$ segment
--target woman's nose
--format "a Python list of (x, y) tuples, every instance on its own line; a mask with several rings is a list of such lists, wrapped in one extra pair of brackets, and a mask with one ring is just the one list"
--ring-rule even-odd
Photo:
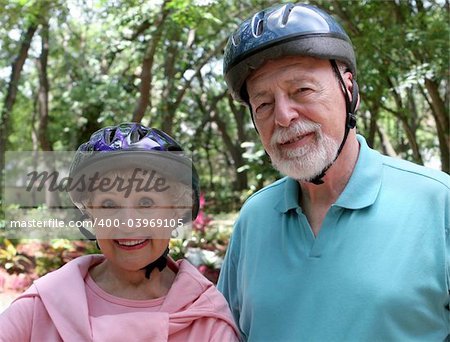
[(117, 235), (116, 238), (147, 237), (143, 235), (147, 234), (149, 233), (144, 231), (143, 223), (138, 211), (138, 208), (131, 206), (122, 206), (115, 215), (114, 219), (118, 224), (114, 226), (114, 235)]

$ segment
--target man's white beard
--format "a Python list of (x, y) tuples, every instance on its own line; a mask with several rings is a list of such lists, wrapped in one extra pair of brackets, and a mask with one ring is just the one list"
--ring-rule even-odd
[[(320, 175), (325, 168), (332, 164), (337, 154), (340, 145), (330, 137), (323, 134), (320, 125), (311, 121), (306, 121), (302, 120), (294, 123), (290, 126), (286, 128), (280, 127), (276, 128), (271, 138), (270, 145), (266, 148), (274, 167), (280, 172), (285, 175), (300, 181), (309, 181)], [(295, 150), (282, 150), (279, 144), (280, 143), (308, 133), (314, 133), (313, 141)]]

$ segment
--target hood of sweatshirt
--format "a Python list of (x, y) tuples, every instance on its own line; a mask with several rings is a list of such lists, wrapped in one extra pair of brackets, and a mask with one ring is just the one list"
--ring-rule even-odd
[[(128, 314), (120, 317), (112, 316), (101, 317), (105, 331), (96, 332), (104, 338), (109, 336), (114, 340), (119, 340), (119, 335), (126, 336), (129, 341), (136, 337), (142, 338), (142, 331), (145, 331), (145, 337), (154, 340), (165, 340), (169, 336), (189, 327), (195, 321), (201, 318), (214, 318), (225, 322), (236, 330), (226, 302), (221, 293), (217, 291), (212, 283), (199, 273), (197, 269), (185, 260), (176, 263), (169, 259), (172, 269), (179, 268), (176, 277), (163, 303), (159, 312)], [(104, 257), (100, 255), (89, 255), (79, 257), (65, 265), (58, 270), (50, 273), (34, 282), (33, 286), (20, 297), (39, 297), (53, 324), (64, 341), (84, 341), (93, 340), (93, 333), (89, 317), (89, 313), (84, 279), (90, 267), (103, 261)]]

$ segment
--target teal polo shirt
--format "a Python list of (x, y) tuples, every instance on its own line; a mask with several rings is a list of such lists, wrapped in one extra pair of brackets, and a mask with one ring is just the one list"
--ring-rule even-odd
[(319, 234), (315, 237), (298, 201), (301, 189), (296, 181), (290, 178), (284, 178), (259, 191), (247, 200), (236, 223), (217, 286), (227, 299), (244, 340), (256, 341), (443, 341), (450, 333), (449, 288), (450, 280), (450, 178), (447, 174), (384, 156), (369, 148), (362, 137), (358, 136), (360, 152), (353, 174), (341, 195), (328, 211)]

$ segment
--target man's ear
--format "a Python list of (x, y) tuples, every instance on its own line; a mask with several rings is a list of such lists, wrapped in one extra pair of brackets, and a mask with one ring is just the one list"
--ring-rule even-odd
[(359, 87), (356, 81), (357, 80), (353, 80), (352, 98), (356, 98), (355, 104), (353, 110), (354, 114), (359, 108), (360, 104), (360, 100)]
[(355, 113), (359, 108), (360, 103), (359, 88), (357, 83), (354, 79), (352, 74), (350, 71), (346, 71), (343, 76), (344, 81), (346, 86), (346, 89), (350, 99), (352, 112)]

